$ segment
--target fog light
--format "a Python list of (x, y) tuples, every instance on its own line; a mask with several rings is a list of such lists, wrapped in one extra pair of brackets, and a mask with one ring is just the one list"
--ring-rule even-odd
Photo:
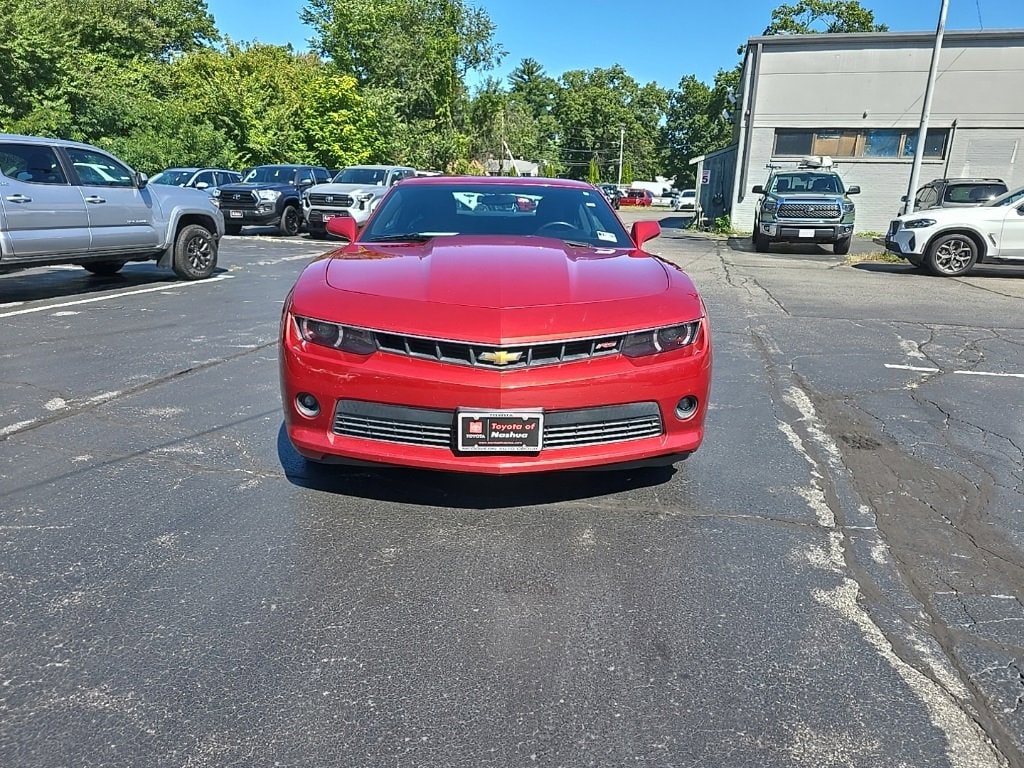
[(310, 418), (317, 416), (320, 412), (320, 406), (316, 397), (309, 393), (301, 393), (296, 396), (296, 409), (303, 415)]
[(675, 413), (678, 419), (683, 420), (687, 420), (693, 417), (696, 413), (698, 409), (698, 401), (696, 397), (692, 396), (686, 396), (678, 402)]

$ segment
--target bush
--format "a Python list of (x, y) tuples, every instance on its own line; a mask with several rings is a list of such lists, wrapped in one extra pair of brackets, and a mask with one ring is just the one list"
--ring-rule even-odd
[(724, 215), (715, 219), (712, 229), (715, 234), (727, 235), (732, 233), (731, 222), (729, 215)]

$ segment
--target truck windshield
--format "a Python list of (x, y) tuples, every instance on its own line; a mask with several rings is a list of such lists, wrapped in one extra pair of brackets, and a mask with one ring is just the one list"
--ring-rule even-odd
[(778, 174), (774, 177), (769, 192), (775, 194), (840, 194), (844, 191), (838, 177), (832, 174), (810, 173), (788, 173)]
[(360, 168), (344, 168), (333, 180), (334, 183), (357, 184), (380, 186), (385, 184), (387, 173), (386, 169)]

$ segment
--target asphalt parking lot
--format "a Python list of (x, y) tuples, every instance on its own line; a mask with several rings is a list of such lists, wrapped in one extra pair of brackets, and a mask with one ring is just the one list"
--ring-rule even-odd
[(690, 272), (706, 300), (715, 339), (715, 370), (706, 444), (688, 461), (668, 470), (490, 479), (366, 468), (313, 472), (292, 451), (283, 433), (277, 379), (276, 335), (281, 303), (300, 269), (330, 244), (253, 232), (224, 240), (218, 274), (206, 281), (182, 284), (151, 265), (131, 265), (113, 279), (57, 267), (0, 276), (0, 700), (0, 765), (22, 766), (730, 766), (927, 766), (1024, 768), (1024, 317), (1024, 268), (986, 267), (963, 279), (932, 278), (901, 264), (851, 263), (823, 248), (755, 254), (743, 244), (690, 232), (681, 216), (658, 210), (621, 216), (660, 218), (664, 233), (650, 249)]

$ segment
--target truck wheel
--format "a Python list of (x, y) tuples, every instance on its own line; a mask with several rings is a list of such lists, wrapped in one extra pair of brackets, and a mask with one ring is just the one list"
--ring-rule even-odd
[(112, 261), (100, 261), (88, 262), (81, 265), (85, 269), (91, 273), (100, 276), (110, 276), (116, 274), (122, 269), (126, 262), (118, 260)]
[(232, 235), (236, 236), (241, 233), (242, 225), (229, 223), (225, 222), (225, 233), (228, 235)]
[(836, 255), (845, 255), (849, 253), (852, 241), (852, 236), (851, 238), (847, 238), (836, 241), (833, 245), (833, 250)]
[(949, 234), (935, 239), (929, 247), (924, 262), (930, 272), (935, 275), (940, 276), (953, 277), (965, 275), (977, 263), (978, 249), (973, 240), (965, 235), (955, 234)]
[(280, 234), (287, 236), (294, 236), (298, 234), (301, 226), (301, 217), (297, 208), (293, 205), (288, 205), (284, 208), (279, 225)]
[(178, 277), (185, 280), (195, 280), (207, 278), (212, 274), (216, 266), (218, 249), (216, 240), (211, 232), (201, 225), (194, 224), (183, 227), (178, 233), (173, 248), (172, 269)]
[(755, 232), (753, 236), (754, 247), (756, 252), (762, 253), (770, 251), (770, 239), (759, 232)]

